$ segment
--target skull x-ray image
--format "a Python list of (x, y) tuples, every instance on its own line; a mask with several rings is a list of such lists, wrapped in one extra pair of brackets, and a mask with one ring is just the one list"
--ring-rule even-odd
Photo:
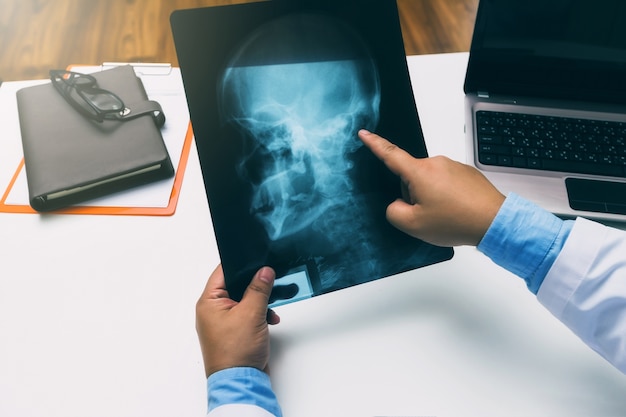
[(352, 155), (362, 145), (355, 137), (359, 128), (376, 129), (380, 115), (380, 86), (377, 68), (365, 45), (355, 32), (338, 20), (313, 14), (295, 14), (269, 21), (250, 35), (228, 63), (218, 85), (222, 122), (235, 124), (246, 138), (245, 149), (237, 166), (239, 175), (252, 186), (250, 211), (262, 224), (270, 241), (285, 239), (311, 227), (342, 239), (345, 235), (342, 225), (348, 225), (345, 209), (355, 203), (356, 190), (349, 173), (353, 166)]
[[(393, 23), (394, 44), (377, 44), (356, 24), (360, 16), (346, 13), (346, 1), (278, 1), (187, 11), (172, 19), (172, 23), (218, 245), (231, 297), (239, 298), (256, 269), (266, 264), (275, 268), (278, 276), (272, 296), (273, 307), (406, 271), (451, 258), (451, 249), (431, 246), (402, 234), (386, 223), (385, 207), (400, 194), (400, 183), (362, 144), (356, 134), (360, 128), (383, 132), (392, 139), (394, 131), (417, 142), (412, 145), (398, 144), (426, 156), (403, 55), (387, 56), (402, 49), (395, 3), (382, 0), (358, 4), (358, 9)], [(199, 49), (179, 46), (187, 36), (210, 35), (210, 23), (221, 25), (221, 44), (209, 49), (213, 55), (202, 60)]]

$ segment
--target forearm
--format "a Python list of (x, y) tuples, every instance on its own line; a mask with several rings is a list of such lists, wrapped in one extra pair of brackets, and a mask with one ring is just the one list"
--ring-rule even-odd
[(549, 270), (560, 252), (568, 236), (573, 225), (573, 221), (564, 221), (541, 208), (514, 194), (509, 194), (493, 222), (477, 248), (499, 265), (524, 279), (530, 291), (536, 294)]
[(246, 416), (263, 417), (282, 417), (281, 410), (271, 386), (269, 376), (256, 368), (231, 368), (212, 374), (207, 380), (209, 417), (237, 416), (246, 411)]
[(556, 317), (566, 325), (589, 346), (626, 374), (626, 232), (614, 229), (583, 219), (564, 221), (515, 195), (509, 195), (478, 248), (496, 263), (524, 279), (529, 289), (538, 296), (538, 300)]
[(538, 300), (587, 344), (624, 373), (626, 373), (626, 232), (608, 227), (583, 219), (578, 219), (563, 249), (547, 275), (538, 293)]

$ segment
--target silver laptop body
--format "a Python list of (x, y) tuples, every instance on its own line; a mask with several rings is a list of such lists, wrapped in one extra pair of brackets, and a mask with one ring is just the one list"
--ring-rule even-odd
[[(478, 168), (504, 193), (515, 192), (553, 212), (567, 217), (582, 216), (603, 220), (626, 221), (626, 148), (622, 146), (626, 138), (626, 21), (626, 2), (619, 0), (482, 0), (479, 7), (465, 85), (467, 156), (469, 162)], [(574, 122), (588, 123), (593, 120), (591, 127), (583, 127), (584, 134), (577, 133), (576, 141), (592, 131), (608, 133), (601, 138), (603, 145), (593, 146), (609, 156), (592, 153), (591, 146), (572, 140)], [(568, 172), (561, 162), (545, 161), (539, 157), (556, 155), (571, 159), (576, 158), (574, 172)], [(602, 157), (613, 166), (591, 167), (586, 160)], [(531, 127), (546, 124), (555, 128), (545, 133)], [(553, 136), (568, 138), (568, 142), (550, 141)], [(503, 156), (489, 153), (495, 148), (505, 150)], [(530, 139), (531, 131), (535, 137), (547, 140)], [(548, 143), (557, 149), (546, 149)]]

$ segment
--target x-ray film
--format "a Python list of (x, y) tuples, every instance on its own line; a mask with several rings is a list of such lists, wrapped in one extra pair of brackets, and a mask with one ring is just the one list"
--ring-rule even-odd
[(385, 217), (386, 206), (400, 195), (400, 182), (357, 138), (358, 129), (367, 128), (388, 138), (417, 157), (427, 156), (408, 73), (395, 1), (319, 0), (281, 0), (177, 11), (170, 18), (187, 97), (216, 238), (230, 296), (239, 300), (257, 268), (268, 264), (278, 272), (271, 301), (273, 306), (308, 298), (450, 259), (453, 249), (433, 246), (405, 235), (388, 224)]

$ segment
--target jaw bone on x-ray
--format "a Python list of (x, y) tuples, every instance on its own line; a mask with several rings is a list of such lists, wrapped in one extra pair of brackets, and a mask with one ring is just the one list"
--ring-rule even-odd
[[(318, 15), (297, 14), (276, 19), (257, 30), (242, 44), (225, 69), (219, 86), (221, 114), (224, 123), (234, 123), (246, 137), (246, 149), (238, 165), (239, 176), (251, 185), (250, 212), (262, 225), (270, 242), (283, 242), (295, 236), (311, 241), (311, 236), (326, 236), (322, 245), (315, 249), (319, 255), (341, 253), (346, 257), (357, 248), (361, 257), (371, 260), (375, 254), (362, 251), (368, 239), (355, 234), (367, 234), (366, 226), (355, 212), (360, 202), (350, 172), (353, 167), (352, 154), (362, 146), (356, 135), (359, 128), (374, 129), (378, 123), (380, 108), (380, 83), (377, 69), (364, 44), (350, 28), (338, 20)], [(291, 278), (300, 288), (300, 297), (310, 297), (313, 290), (307, 274), (298, 273)], [(335, 274), (320, 274), (321, 288), (333, 286), (339, 277)]]

